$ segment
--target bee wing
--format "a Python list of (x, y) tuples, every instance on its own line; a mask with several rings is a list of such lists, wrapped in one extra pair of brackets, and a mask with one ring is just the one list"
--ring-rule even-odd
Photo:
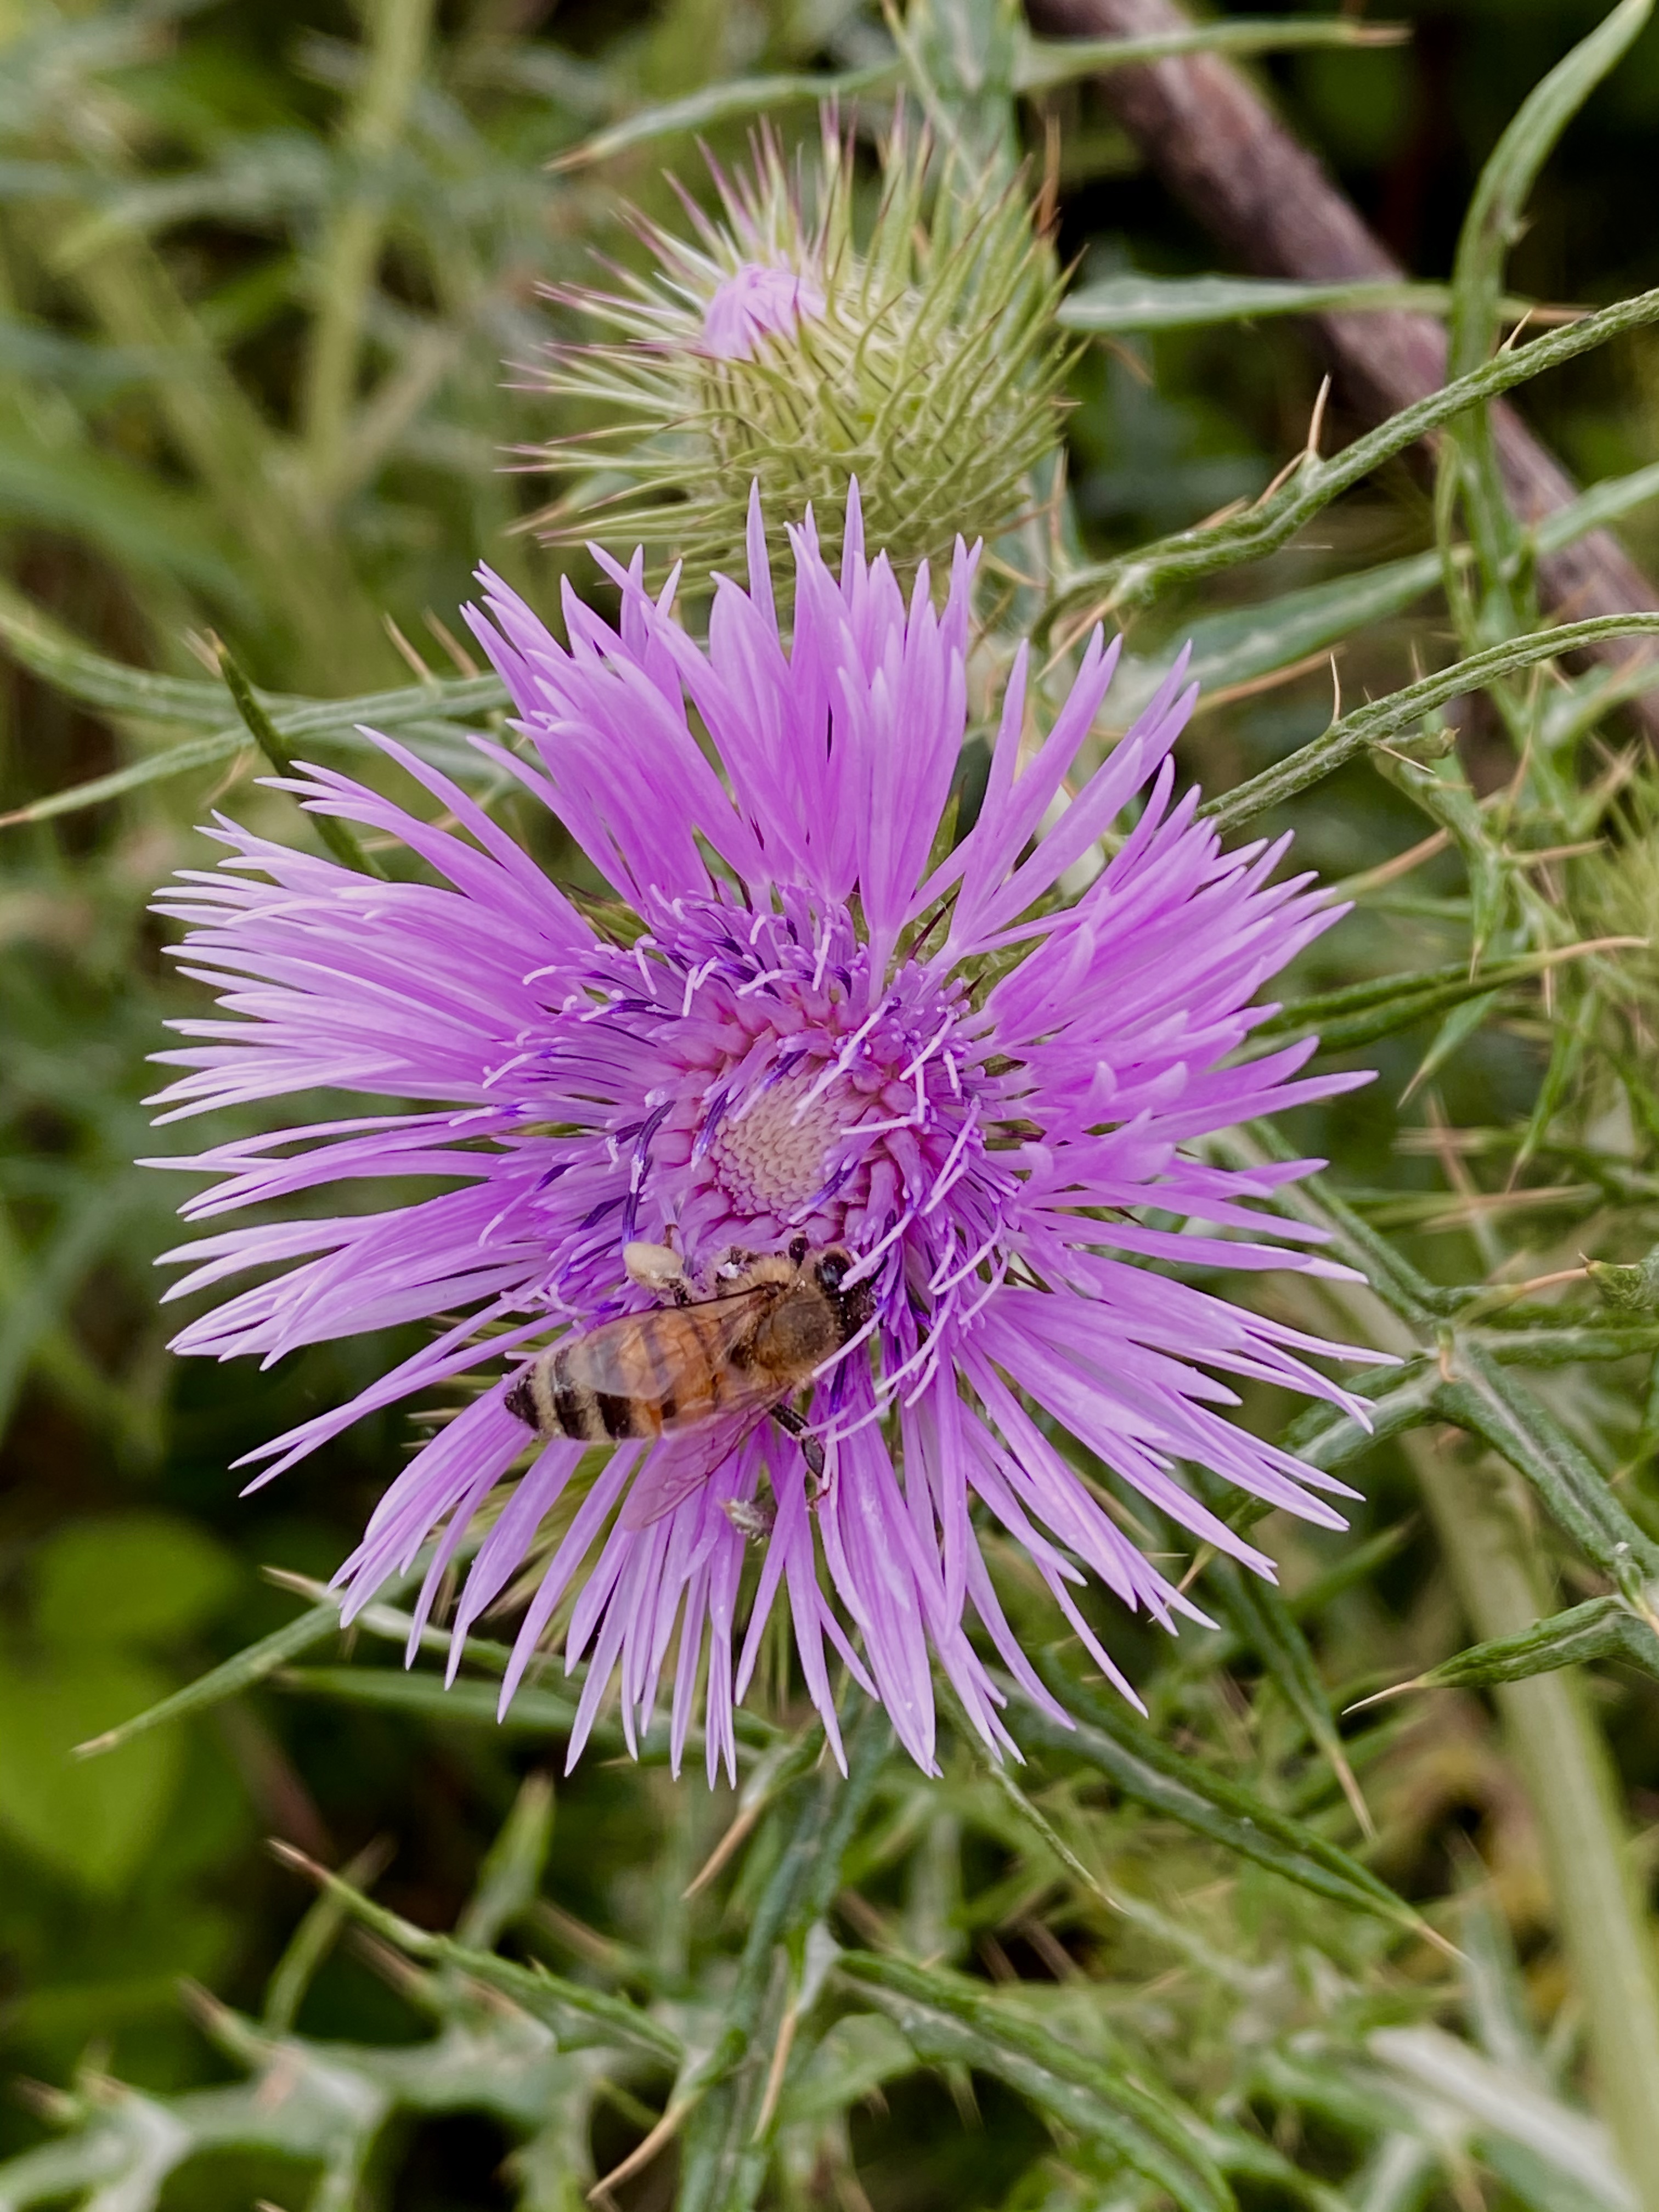
[[(641, 1385), (636, 1350), (641, 1327), (652, 1325), (653, 1315), (626, 1316), (570, 1341), (563, 1355), (563, 1370), (571, 1386), (602, 1395), (632, 1396)], [(775, 1301), (775, 1294), (767, 1288), (746, 1290), (716, 1299), (697, 1302), (685, 1312), (696, 1314), (705, 1334), (698, 1346), (699, 1358), (722, 1365), (752, 1332), (758, 1315)], [(728, 1390), (740, 1397), (744, 1387), (738, 1376), (728, 1376)], [(672, 1322), (680, 1317), (672, 1313), (655, 1317)]]
[(695, 1426), (666, 1432), (651, 1450), (629, 1492), (620, 1516), (620, 1526), (631, 1531), (646, 1528), (665, 1516), (703, 1484), (735, 1450), (769, 1412), (769, 1401), (730, 1411)]

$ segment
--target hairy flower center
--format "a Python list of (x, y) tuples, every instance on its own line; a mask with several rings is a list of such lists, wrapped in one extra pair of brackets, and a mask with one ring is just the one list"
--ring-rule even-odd
[(709, 1147), (709, 1160), (736, 1212), (787, 1217), (806, 1206), (824, 1183), (830, 1150), (843, 1127), (843, 1111), (835, 1083), (809, 1103), (805, 1102), (815, 1078), (804, 1073), (782, 1081), (757, 1097), (750, 1109), (721, 1123)]

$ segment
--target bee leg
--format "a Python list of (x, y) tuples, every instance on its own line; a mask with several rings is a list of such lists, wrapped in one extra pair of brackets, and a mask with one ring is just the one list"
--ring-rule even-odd
[(822, 1443), (817, 1437), (808, 1433), (803, 1417), (792, 1407), (785, 1406), (774, 1409), (772, 1417), (779, 1426), (799, 1440), (807, 1468), (817, 1483), (822, 1486), (825, 1477), (825, 1463)]
[(744, 1277), (754, 1266), (758, 1256), (756, 1253), (734, 1244), (729, 1248), (712, 1272), (716, 1282), (730, 1283)]

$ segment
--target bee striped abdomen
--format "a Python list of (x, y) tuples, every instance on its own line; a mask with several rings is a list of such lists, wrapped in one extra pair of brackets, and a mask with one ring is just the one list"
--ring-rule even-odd
[(507, 1408), (544, 1438), (565, 1437), (593, 1443), (656, 1438), (668, 1426), (680, 1431), (721, 1417), (761, 1417), (811, 1380), (814, 1370), (858, 1325), (851, 1304), (839, 1300), (838, 1284), (818, 1279), (832, 1261), (846, 1267), (845, 1256), (831, 1251), (804, 1274), (800, 1255), (756, 1261), (741, 1285), (705, 1300), (688, 1300), (618, 1318), (549, 1347), (514, 1378), (504, 1397)]

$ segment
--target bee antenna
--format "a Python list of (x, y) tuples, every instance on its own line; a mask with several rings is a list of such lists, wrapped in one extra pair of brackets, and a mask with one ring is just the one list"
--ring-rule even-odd
[(793, 1239), (787, 1249), (787, 1256), (794, 1265), (799, 1266), (804, 1260), (809, 1247), (809, 1238), (803, 1233)]

